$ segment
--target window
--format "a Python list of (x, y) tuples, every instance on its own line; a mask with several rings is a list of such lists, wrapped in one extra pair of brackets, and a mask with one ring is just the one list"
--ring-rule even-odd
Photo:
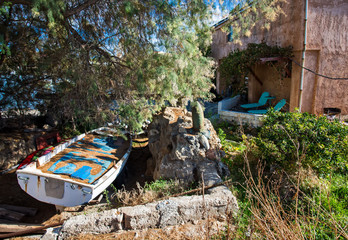
[(233, 40), (233, 28), (231, 24), (229, 28), (229, 33), (227, 35), (227, 42), (232, 42)]

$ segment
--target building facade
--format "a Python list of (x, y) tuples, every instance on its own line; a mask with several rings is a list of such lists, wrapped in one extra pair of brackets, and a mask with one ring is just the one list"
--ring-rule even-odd
[[(264, 42), (268, 45), (276, 45), (282, 47), (292, 46), (294, 58), (291, 62), (291, 74), (282, 80), (274, 68), (264, 64), (258, 64), (253, 67), (254, 74), (249, 76), (248, 83), (248, 102), (257, 102), (262, 92), (267, 91), (276, 97), (276, 101), (285, 98), (289, 104), (287, 108), (292, 112), (296, 108), (300, 108), (302, 112), (308, 112), (319, 115), (324, 113), (324, 108), (339, 108), (342, 115), (348, 115), (348, 79), (331, 79), (326, 77), (337, 78), (348, 78), (348, 0), (289, 0), (281, 6), (285, 14), (280, 16), (276, 21), (271, 24), (269, 30), (263, 29), (257, 25), (252, 31), (252, 35), (241, 39), (242, 45), (228, 41), (228, 32), (224, 32), (222, 28), (229, 21), (224, 21), (214, 27), (212, 50), (212, 54), (218, 63), (232, 51), (238, 48), (245, 49), (248, 43), (259, 43)], [(217, 73), (217, 90), (221, 95), (226, 91), (228, 86)], [(317, 75), (300, 67), (294, 61), (315, 72), (322, 75)]]

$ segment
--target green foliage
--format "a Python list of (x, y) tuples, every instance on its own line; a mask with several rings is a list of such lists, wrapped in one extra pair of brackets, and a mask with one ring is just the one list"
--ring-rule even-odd
[(296, 169), (300, 160), (302, 165), (310, 167), (322, 174), (327, 174), (334, 172), (347, 173), (348, 169), (348, 163), (347, 159), (348, 153), (348, 127), (337, 121), (332, 122), (322, 116), (318, 117), (307, 113), (301, 113), (297, 112), (291, 113), (269, 112), (264, 121), (263, 126), (260, 131), (258, 137), (254, 138), (254, 142), (257, 147), (257, 153), (259, 157), (266, 161), (267, 165), (274, 163), (281, 165), (284, 169)]
[(222, 148), (226, 155), (222, 158), (222, 162), (224, 162), (228, 167), (230, 171), (234, 177), (239, 178), (239, 180), (243, 178), (243, 176), (240, 176), (239, 168), (241, 163), (243, 163), (243, 153), (246, 149), (245, 136), (242, 130), (242, 127), (235, 124), (230, 123), (226, 122), (221, 122), (214, 127), (217, 131), (218, 136), (221, 142)]
[(179, 182), (172, 179), (168, 180), (160, 179), (157, 180), (149, 183), (146, 182), (144, 188), (145, 191), (152, 191), (163, 196), (169, 196), (176, 193), (183, 191), (182, 185)]
[(110, 199), (110, 197), (109, 192), (106, 188), (103, 193), (106, 199), (107, 204), (110, 206), (112, 205)]
[[(283, 48), (278, 46), (269, 46), (265, 43), (256, 44), (254, 43), (250, 43), (245, 50), (236, 50), (231, 52), (227, 57), (223, 58), (221, 63), (219, 66), (219, 70), (221, 77), (227, 80), (232, 86), (235, 91), (240, 91), (244, 88), (245, 80), (244, 78), (249, 74), (251, 68), (256, 64), (260, 62), (260, 58), (273, 57), (280, 57), (287, 58), (292, 56), (292, 48), (291, 46)], [(287, 63), (286, 61), (276, 63), (281, 71), (281, 78), (285, 73), (284, 68)]]
[[(35, 0), (33, 1), (20, 1), (12, 5), (5, 2), (0, 2), (0, 33), (1, 53), (0, 64), (1, 76), (0, 87), (3, 94), (0, 103), (1, 108), (23, 109), (27, 107), (36, 107), (43, 113), (49, 112), (63, 123), (77, 129), (88, 129), (113, 121), (118, 117), (132, 129), (137, 130), (142, 126), (142, 121), (150, 119), (152, 114), (162, 109), (166, 104), (179, 105), (190, 99), (210, 98), (211, 78), (214, 68), (212, 59), (205, 57), (202, 52), (211, 42), (210, 26), (204, 23), (210, 16), (208, 7), (203, 0), (173, 2), (152, 0), (146, 1), (129, 0), (125, 1), (96, 1), (78, 2), (47, 0)], [(116, 100), (120, 109), (110, 111), (110, 104)]]
[(59, 131), (62, 135), (63, 139), (67, 139), (81, 134), (81, 131), (79, 131), (76, 129), (74, 129), (70, 126), (65, 125), (67, 126), (62, 126), (60, 130), (59, 128)]
[[(291, 239), (303, 238), (308, 239), (345, 239), (347, 235), (344, 229), (348, 223), (348, 206), (347, 141), (348, 133), (347, 127), (337, 121), (331, 122), (324, 117), (318, 117), (305, 113), (284, 113), (270, 112), (264, 120), (264, 124), (250, 140), (242, 136), (244, 144), (248, 147), (244, 152), (244, 156), (239, 155), (227, 154), (223, 161), (229, 166), (232, 180), (235, 184), (232, 190), (238, 199), (240, 210), (237, 215), (227, 220), (233, 224), (235, 231), (226, 231), (218, 235), (219, 239), (244, 239), (246, 234), (254, 238), (269, 238), (276, 236), (282, 236)], [(228, 149), (229, 139), (234, 138), (239, 127), (223, 122), (218, 125), (218, 133), (224, 150)], [(270, 165), (279, 165), (276, 170), (269, 170)], [(263, 159), (264, 168), (259, 165), (258, 158)], [(328, 147), (331, 152), (321, 150)], [(298, 186), (295, 184), (299, 178)], [(299, 191), (297, 195), (296, 191), (297, 187)]]
[[(337, 174), (337, 173), (325, 178), (318, 178), (312, 175), (307, 176), (301, 184), (300, 187), (303, 196), (299, 202), (299, 215), (303, 216), (302, 227), (305, 237), (309, 238), (314, 235), (319, 239), (335, 239), (339, 233), (338, 231), (340, 227), (347, 226), (348, 222), (348, 187), (347, 183), (348, 179), (348, 174)], [(341, 235), (338, 239), (345, 239)]]
[(149, 190), (157, 192), (161, 191), (168, 188), (168, 186), (173, 185), (176, 183), (172, 180), (168, 180), (168, 181), (163, 179), (159, 179), (153, 182), (149, 182), (151, 183), (146, 182), (144, 188), (146, 189), (144, 190)]

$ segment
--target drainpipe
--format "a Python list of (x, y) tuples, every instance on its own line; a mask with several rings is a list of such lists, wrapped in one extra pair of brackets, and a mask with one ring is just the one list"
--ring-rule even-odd
[(300, 86), (299, 101), (299, 110), (301, 113), (302, 105), (302, 98), (303, 90), (304, 72), (304, 68), (303, 68), (305, 64), (305, 56), (307, 41), (307, 27), (308, 9), (308, 0), (305, 0), (305, 11), (304, 28), (304, 38), (302, 56), (302, 65), (303, 67), (301, 69)]

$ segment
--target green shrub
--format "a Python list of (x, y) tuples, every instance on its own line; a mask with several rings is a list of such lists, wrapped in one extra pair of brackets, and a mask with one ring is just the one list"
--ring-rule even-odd
[(344, 239), (340, 232), (348, 223), (348, 187), (347, 183), (348, 179), (348, 174), (334, 174), (328, 178), (317, 178), (313, 181), (313, 176), (306, 176), (300, 187), (302, 194), (299, 202), (298, 211), (299, 216), (303, 219), (301, 226), (303, 230), (304, 236), (308, 239), (315, 235), (317, 239)]
[(282, 167), (289, 170), (294, 169), (298, 165), (300, 160), (303, 166), (309, 166), (321, 174), (326, 174), (334, 172), (347, 173), (348, 167), (347, 157), (348, 155), (348, 127), (337, 121), (332, 122), (321, 116), (318, 117), (307, 113), (301, 113), (297, 112), (291, 113), (283, 113), (270, 111), (267, 115), (257, 137), (253, 138), (253, 142), (257, 147), (256, 154), (262, 159), (264, 159), (267, 165), (277, 163)]

